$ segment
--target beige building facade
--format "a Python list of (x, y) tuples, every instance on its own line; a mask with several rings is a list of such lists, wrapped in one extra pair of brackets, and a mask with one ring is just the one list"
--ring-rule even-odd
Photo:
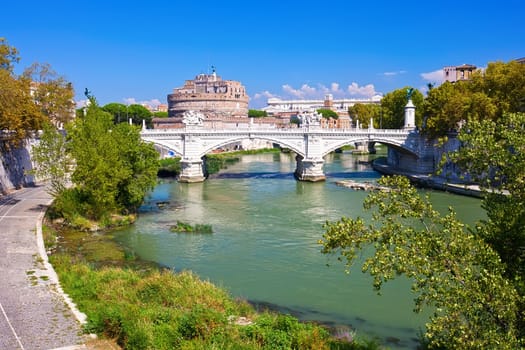
[(446, 81), (452, 82), (470, 80), (473, 73), (477, 70), (476, 66), (468, 64), (464, 64), (460, 66), (447, 66), (443, 68), (443, 80)]

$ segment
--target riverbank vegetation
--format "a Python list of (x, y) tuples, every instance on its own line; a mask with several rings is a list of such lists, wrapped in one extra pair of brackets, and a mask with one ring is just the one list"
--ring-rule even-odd
[(110, 232), (96, 235), (72, 230), (58, 230), (46, 225), (44, 232), (47, 250), (52, 252), (50, 260), (58, 274), (63, 288), (72, 298), (82, 312), (86, 313), (89, 319), (84, 331), (94, 333), (104, 338), (112, 339), (124, 349), (315, 349), (380, 349), (377, 342), (356, 337), (350, 330), (340, 330), (335, 338), (327, 328), (313, 323), (301, 323), (293, 316), (266, 311), (258, 311), (246, 301), (233, 298), (227, 291), (199, 278), (189, 271), (175, 272), (138, 259), (133, 253), (118, 245), (112, 238)]

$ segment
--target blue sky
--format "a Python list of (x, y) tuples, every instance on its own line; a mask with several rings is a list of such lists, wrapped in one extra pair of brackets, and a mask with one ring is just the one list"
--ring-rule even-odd
[(322, 1), (206, 1), (202, 0), (140, 1), (11, 1), (1, 4), (0, 35), (19, 50), (21, 58), (16, 71), (20, 73), (34, 62), (48, 63), (75, 86), (77, 101), (84, 100), (83, 90), (88, 87), (102, 105), (110, 102), (131, 103), (137, 102), (166, 103), (166, 95), (199, 73), (208, 73), (213, 64), (223, 79), (242, 81), (249, 95), (251, 109), (265, 106), (268, 97), (293, 98), (321, 98), (328, 92), (339, 98), (368, 97), (408, 86), (423, 90), (428, 82), (439, 83), (439, 73), (444, 66), (468, 63), (482, 68), (492, 61), (507, 61), (525, 56), (525, 4), (524, 0), (476, 1), (360, 1), (344, 0)]

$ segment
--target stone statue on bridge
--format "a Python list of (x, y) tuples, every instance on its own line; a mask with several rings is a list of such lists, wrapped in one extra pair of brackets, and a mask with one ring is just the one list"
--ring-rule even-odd
[(306, 125), (320, 125), (321, 117), (322, 119), (322, 114), (321, 114), (316, 111), (312, 112), (314, 113), (303, 112), (299, 117), (301, 124)]
[(201, 113), (193, 110), (188, 110), (183, 113), (182, 118), (182, 122), (187, 126), (203, 126), (203, 121), (205, 118), (204, 114)]

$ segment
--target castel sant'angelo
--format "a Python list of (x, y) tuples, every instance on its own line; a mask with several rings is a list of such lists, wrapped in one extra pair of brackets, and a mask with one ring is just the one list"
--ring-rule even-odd
[(243, 85), (239, 81), (224, 80), (216, 74), (214, 67), (211, 74), (199, 74), (192, 80), (186, 80), (184, 86), (174, 89), (172, 94), (167, 95), (169, 117), (179, 117), (186, 111), (193, 110), (202, 112), (209, 118), (247, 117), (248, 113), (248, 102), (249, 98)]

